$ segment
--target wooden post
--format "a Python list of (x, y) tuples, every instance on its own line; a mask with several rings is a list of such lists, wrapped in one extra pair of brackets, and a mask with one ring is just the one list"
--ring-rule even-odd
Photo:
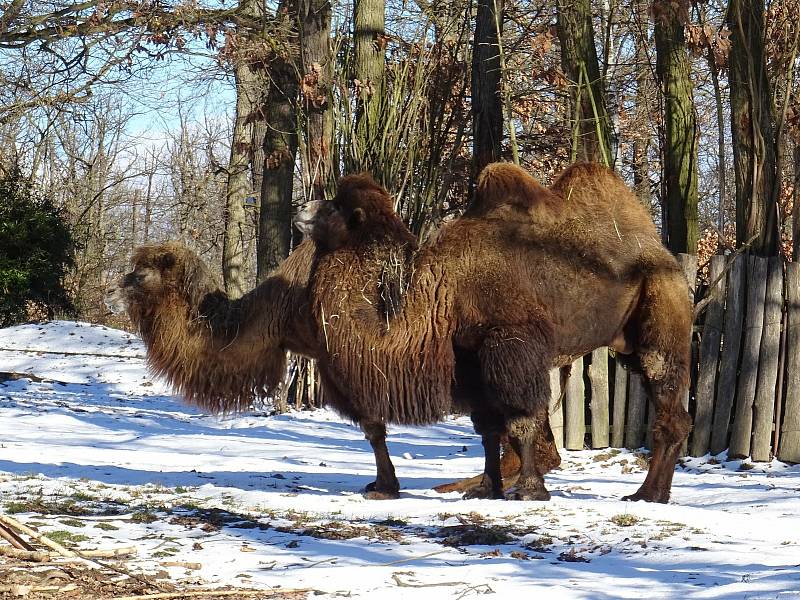
[(631, 372), (629, 376), (628, 407), (625, 440), (626, 447), (630, 449), (636, 449), (642, 446), (644, 435), (646, 394), (643, 381), (643, 378), (641, 374)]
[(700, 360), (696, 391), (696, 399), (691, 451), (692, 456), (703, 456), (708, 450), (711, 433), (715, 386), (720, 349), (723, 322), (724, 280), (725, 256), (715, 254), (711, 259), (708, 281), (712, 282), (719, 280), (713, 288), (708, 290), (710, 301), (706, 306), (702, 336), (700, 344)]
[[(698, 266), (697, 259), (697, 255), (684, 254), (682, 253), (677, 255), (677, 259), (682, 269), (687, 280), (689, 291), (689, 299), (693, 307), (695, 303), (697, 275)], [(690, 378), (690, 384), (683, 397), (683, 408), (688, 411), (691, 392), (691, 376)], [(686, 456), (688, 449), (688, 438), (682, 442), (680, 453), (681, 456)], [(693, 334), (692, 347), (692, 364), (695, 365), (696, 353), (696, 344)], [(693, 376), (694, 369), (691, 371)]]
[(727, 288), (723, 335), (723, 344), (720, 362), (710, 450), (712, 454), (718, 454), (728, 447), (728, 433), (736, 389), (736, 383), (741, 347), (742, 325), (745, 297), (744, 278), (747, 259), (745, 255), (737, 255), (734, 260), (727, 275)]
[(565, 447), (570, 450), (580, 450), (584, 448), (585, 428), (585, 392), (583, 378), (583, 358), (579, 358), (572, 365), (572, 370), (566, 387), (565, 408)]
[(764, 318), (764, 306), (767, 278), (768, 262), (765, 258), (749, 256), (748, 263), (747, 300), (745, 320), (745, 330), (740, 373), (737, 389), (736, 407), (729, 448), (729, 458), (746, 458), (750, 452), (754, 401), (757, 383), (759, 357)]
[(591, 384), (591, 428), (592, 448), (605, 448), (609, 446), (609, 389), (608, 366), (608, 348), (602, 347), (592, 351), (592, 361), (588, 371)]
[(551, 396), (549, 408), (549, 420), (551, 429), (555, 439), (556, 447), (560, 449), (564, 447), (564, 408), (561, 396), (561, 389), (559, 368), (555, 368), (550, 370), (550, 380)]
[(753, 421), (753, 433), (751, 455), (752, 461), (769, 461), (775, 404), (777, 375), (779, 355), (781, 320), (783, 297), (783, 258), (771, 256), (768, 260), (768, 278), (765, 299), (764, 323), (759, 356), (758, 383), (754, 402)]
[(625, 419), (628, 378), (628, 371), (624, 367), (618, 355), (615, 360), (615, 370), (613, 396), (613, 411), (611, 427), (611, 446), (618, 448), (624, 447)]
[(800, 463), (800, 262), (787, 263), (786, 278), (787, 316), (787, 347), (785, 376), (786, 380), (786, 397), (780, 444), (777, 457), (782, 461)]

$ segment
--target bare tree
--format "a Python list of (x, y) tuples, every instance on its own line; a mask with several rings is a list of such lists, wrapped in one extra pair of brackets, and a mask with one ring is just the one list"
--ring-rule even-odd
[[(261, 195), (257, 252), (257, 276), (259, 282), (287, 256), (291, 247), (291, 233), (292, 199), (295, 159), (298, 145), (297, 126), (297, 98), (299, 86), (295, 44), (288, 44), (284, 51), (273, 56), (268, 64), (269, 84), (264, 114), (267, 119), (263, 145), (264, 151), (264, 165)], [(286, 30), (297, 32), (297, 3), (293, 0), (288, 0), (279, 5), (278, 16), (287, 23)]]
[(558, 33), (561, 46), (562, 67), (570, 82), (571, 118), (573, 125), (573, 157), (579, 160), (596, 161), (608, 165), (612, 164), (611, 130), (606, 103), (604, 87), (599, 65), (592, 20), (591, 4), (590, 0), (557, 0), (558, 18)]
[[(251, 167), (254, 156), (252, 145), (254, 141), (254, 124), (265, 117), (260, 112), (265, 101), (266, 83), (263, 63), (258, 60), (258, 37), (243, 35), (238, 37), (238, 48), (233, 54), (236, 106), (227, 172), (227, 184), (224, 217), (225, 226), (222, 256), (222, 270), (225, 289), (231, 298), (239, 298), (246, 290), (243, 268), (245, 260), (244, 252), (246, 220), (245, 205), (249, 197), (255, 197)], [(263, 19), (265, 15), (265, 5), (257, 0), (243, 0), (240, 4), (241, 12), (255, 19)]]
[(777, 200), (780, 188), (780, 177), (776, 170), (776, 154), (774, 130), (774, 111), (771, 86), (768, 78), (764, 49), (764, 5), (760, 0), (730, 0), (727, 18), (732, 40), (729, 73), (731, 113), (731, 125), (736, 183), (736, 206), (737, 244), (750, 243), (750, 252), (766, 256), (778, 253), (779, 239), (777, 213)]
[(666, 218), (664, 236), (668, 247), (674, 253), (696, 254), (699, 235), (698, 220), (698, 200), (697, 133), (690, 64), (684, 36), (684, 27), (688, 20), (689, 2), (677, 3), (670, 1), (658, 1), (653, 5), (657, 59), (657, 69), (664, 101), (665, 135), (663, 153), (663, 182), (665, 193), (664, 201)]
[(486, 164), (499, 160), (501, 156), (503, 132), (503, 105), (501, 93), (501, 78), (500, 43), (499, 36), (502, 32), (503, 10), (503, 0), (478, 0), (472, 58), (472, 106), (473, 128), (473, 163), (476, 176)]
[(330, 0), (300, 0), (300, 26), (302, 70), (301, 87), (301, 95), (305, 128), (303, 163), (304, 188), (309, 191), (310, 199), (323, 199), (331, 189), (334, 177), (332, 152), (333, 148), (333, 122), (331, 97), (333, 69), (331, 47), (331, 18), (332, 12)]

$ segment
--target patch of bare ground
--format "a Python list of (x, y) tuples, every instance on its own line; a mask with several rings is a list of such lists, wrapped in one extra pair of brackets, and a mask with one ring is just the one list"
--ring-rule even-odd
[[(210, 588), (201, 581), (173, 581), (165, 568), (145, 573), (127, 563), (127, 557), (137, 554), (134, 546), (119, 547), (111, 550), (77, 550), (77, 542), (92, 542), (88, 535), (77, 536), (64, 531), (49, 532), (46, 536), (31, 524), (26, 524), (9, 515), (0, 515), (0, 600), (34, 600), (70, 598), (93, 600), (162, 600), (198, 598), (225, 598), (235, 600), (258, 598), (297, 600), (305, 598), (311, 590), (287, 589), (257, 590), (230, 586)], [(190, 571), (200, 567), (186, 563), (161, 563), (162, 566), (183, 566)], [(213, 513), (211, 519), (220, 517)]]
[[(107, 568), (78, 564), (54, 562), (35, 566), (28, 562), (15, 560), (0, 556), (0, 600), (58, 600), (62, 599), (105, 600), (139, 599), (144, 600), (182, 600), (192, 598), (222, 598), (228, 600), (252, 600), (257, 599), (298, 600), (305, 599), (312, 590), (285, 589), (259, 590), (226, 586), (210, 588), (201, 584), (194, 585), (183, 583), (179, 584), (169, 581), (166, 571), (152, 575), (137, 574), (123, 575)], [(116, 560), (112, 567), (116, 569), (124, 568), (124, 563)]]

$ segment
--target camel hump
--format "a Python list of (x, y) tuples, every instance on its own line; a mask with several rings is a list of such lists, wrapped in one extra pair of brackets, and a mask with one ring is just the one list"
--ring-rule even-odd
[(512, 207), (523, 211), (555, 200), (553, 194), (524, 169), (512, 163), (498, 162), (487, 165), (479, 175), (474, 196), (464, 216), (482, 216), (493, 209), (501, 207)]
[(630, 190), (623, 180), (611, 169), (599, 163), (585, 162), (579, 162), (571, 165), (562, 171), (550, 187), (555, 193), (568, 199), (571, 188), (591, 189), (593, 194), (597, 189), (614, 189), (614, 191), (624, 190), (627, 195), (631, 194)]

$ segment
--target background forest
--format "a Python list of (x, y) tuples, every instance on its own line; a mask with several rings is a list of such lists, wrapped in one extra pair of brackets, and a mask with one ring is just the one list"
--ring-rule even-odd
[(1, 2), (0, 35), (0, 283), (4, 324), (67, 309), (94, 323), (110, 319), (101, 301), (107, 282), (123, 270), (134, 245), (170, 238), (184, 240), (217, 268), (228, 292), (235, 296), (252, 287), (299, 242), (290, 220), (300, 202), (330, 195), (338, 175), (367, 169), (395, 195), (398, 209), (414, 231), (423, 236), (464, 207), (476, 172), (490, 160), (517, 160), (545, 183), (573, 160), (605, 161), (624, 177), (651, 212), (670, 250), (699, 255), (701, 270), (711, 255), (739, 248), (755, 255), (792, 257), (800, 240), (793, 215), (800, 173), (800, 80), (797, 76), (800, 4), (799, 0), (659, 1), (573, 0), (533, 3), (506, 0), (329, 2), (321, 0), (219, 2), (13, 0)]

